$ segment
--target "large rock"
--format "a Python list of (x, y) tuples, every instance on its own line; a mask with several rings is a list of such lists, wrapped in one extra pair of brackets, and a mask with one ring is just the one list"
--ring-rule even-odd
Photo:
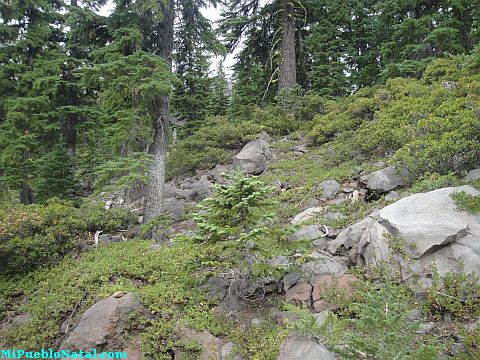
[(448, 272), (457, 272), (462, 264), (463, 271), (480, 273), (480, 214), (472, 214), (458, 210), (451, 196), (453, 193), (462, 191), (475, 196), (479, 196), (480, 192), (470, 186), (463, 186), (439, 189), (427, 193), (415, 194), (402, 199), (384, 208), (375, 216), (365, 219), (342, 231), (336, 239), (329, 244), (329, 251), (334, 252), (342, 248), (350, 249), (351, 260), (356, 261), (363, 260), (366, 264), (375, 266), (389, 259), (391, 253), (389, 242), (392, 237), (403, 240), (405, 253), (414, 260), (410, 266), (411, 270), (403, 269), (407, 278), (415, 272), (421, 272), (424, 267), (431, 267), (434, 262), (441, 276)]
[(401, 173), (393, 166), (388, 167), (371, 173), (366, 177), (366, 182), (367, 188), (374, 192), (379, 194), (388, 192), (404, 186), (405, 184), (405, 179), (409, 176), (405, 172)]
[(234, 169), (244, 170), (247, 174), (258, 175), (265, 171), (267, 167), (269, 161), (272, 157), (272, 153), (270, 149), (270, 144), (266, 140), (261, 139), (253, 141), (246, 144), (240, 152), (236, 155), (234, 159), (233, 164)]
[(332, 360), (337, 358), (322, 344), (313, 339), (303, 337), (295, 333), (288, 336), (282, 343), (279, 356), (278, 356), (277, 360)]
[(143, 305), (136, 299), (132, 293), (123, 293), (119, 292), (98, 302), (86, 310), (81, 316), (76, 326), (61, 345), (60, 350), (64, 349), (75, 350), (86, 350), (97, 349), (97, 351), (109, 351), (116, 349), (127, 352), (128, 358), (138, 358), (139, 352), (132, 345), (131, 340), (127, 339), (124, 334), (125, 330), (130, 329), (131, 324), (130, 317), (135, 313), (141, 314), (146, 317), (151, 316)]

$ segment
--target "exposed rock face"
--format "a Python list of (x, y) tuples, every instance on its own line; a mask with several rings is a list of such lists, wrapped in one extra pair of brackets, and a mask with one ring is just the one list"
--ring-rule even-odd
[(393, 165), (388, 167), (371, 173), (366, 177), (365, 181), (368, 189), (379, 194), (388, 192), (396, 189), (401, 187), (405, 185), (405, 180), (404, 180), (407, 175), (406, 173), (400, 173)]
[(186, 200), (189, 201), (194, 202), (198, 202), (210, 196), (211, 192), (211, 188), (214, 184), (208, 180), (207, 179), (202, 177), (201, 179), (191, 185), (189, 189), (186, 192)]
[(324, 345), (312, 339), (306, 338), (294, 333), (289, 335), (283, 342), (280, 349), (280, 353), (277, 360), (332, 360), (336, 358)]
[(240, 152), (236, 155), (234, 159), (233, 164), (234, 169), (244, 170), (247, 174), (258, 175), (265, 171), (268, 165), (268, 161), (272, 158), (272, 152), (270, 149), (270, 144), (266, 140), (261, 139), (253, 141), (246, 144)]
[(139, 351), (133, 347), (130, 341), (126, 338), (124, 333), (130, 326), (130, 316), (134, 313), (139, 313), (148, 318), (150, 315), (144, 306), (136, 299), (132, 293), (117, 293), (98, 302), (85, 311), (81, 316), (77, 324), (73, 330), (61, 345), (60, 349), (80, 350), (83, 349), (97, 349), (97, 351), (110, 351), (114, 350), (127, 352), (128, 358), (139, 358)]
[(355, 224), (341, 232), (337, 238), (328, 245), (329, 252), (335, 252), (342, 247), (350, 251), (349, 256), (353, 262), (375, 266), (389, 257), (390, 251), (386, 233), (405, 242), (404, 250), (414, 261), (409, 272), (402, 275), (406, 278), (414, 272), (421, 273), (423, 266), (430, 267), (435, 263), (440, 275), (450, 272), (458, 271), (462, 262), (464, 272), (473, 272), (480, 273), (480, 214), (473, 215), (457, 209), (451, 195), (456, 192), (463, 191), (471, 195), (480, 196), (480, 191), (468, 186), (438, 189), (427, 193), (415, 194), (402, 199), (382, 209), (378, 213)]

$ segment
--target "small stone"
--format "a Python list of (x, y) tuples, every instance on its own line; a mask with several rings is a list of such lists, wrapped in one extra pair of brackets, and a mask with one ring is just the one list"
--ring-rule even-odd
[(272, 311), (272, 317), (276, 324), (283, 326), (284, 326), (288, 323), (291, 323), (296, 321), (299, 320), (299, 316), (292, 312), (288, 311), (280, 311), (276, 309)]
[(291, 304), (299, 306), (305, 303), (310, 304), (311, 300), (312, 289), (312, 285), (305, 283), (297, 284), (287, 291), (285, 295), (285, 301)]
[(465, 347), (462, 343), (454, 343), (451, 348), (451, 354), (456, 357), (457, 356), (461, 355), (464, 351)]
[(253, 318), (251, 321), (251, 324), (256, 327), (260, 327), (262, 325), (263, 321), (261, 319), (257, 318)]
[(400, 195), (395, 191), (390, 191), (385, 197), (385, 201), (389, 202), (391, 201), (395, 201), (399, 199), (400, 197)]
[(412, 309), (414, 310), (410, 310), (407, 315), (406, 318), (408, 321), (412, 321), (412, 322), (420, 319), (423, 318), (423, 314), (422, 314), (421, 310), (417, 309)]
[(283, 279), (283, 290), (286, 292), (290, 289), (295, 285), (296, 285), (300, 277), (301, 276), (297, 273), (288, 273), (290, 274), (286, 274)]
[(480, 179), (480, 167), (479, 169), (475, 169), (471, 171), (465, 176), (464, 180), (467, 181), (471, 181)]
[(422, 323), (419, 325), (419, 329), (416, 332), (416, 334), (426, 334), (432, 330), (434, 326), (434, 324), (430, 322), (428, 323)]
[(324, 324), (326, 320), (329, 316), (333, 315), (333, 312), (329, 310), (325, 310), (315, 314), (313, 315), (316, 317), (317, 323), (320, 326)]
[(321, 313), (327, 311), (332, 311), (338, 309), (338, 306), (334, 304), (322, 300), (318, 300), (313, 303), (313, 309), (315, 313)]

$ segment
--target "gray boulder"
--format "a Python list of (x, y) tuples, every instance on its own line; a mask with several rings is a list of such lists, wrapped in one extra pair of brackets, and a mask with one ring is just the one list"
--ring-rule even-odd
[(191, 185), (190, 187), (186, 192), (185, 197), (187, 201), (196, 202), (198, 202), (210, 196), (211, 192), (211, 187), (213, 186), (212, 182), (211, 182), (205, 178), (201, 178), (201, 179)]
[(267, 168), (268, 162), (272, 157), (272, 152), (270, 149), (270, 144), (266, 140), (261, 139), (253, 141), (246, 144), (240, 152), (236, 155), (234, 159), (233, 164), (234, 169), (244, 170), (247, 174), (258, 175), (264, 172)]
[(440, 275), (450, 272), (457, 272), (463, 263), (463, 271), (480, 273), (480, 214), (472, 214), (458, 210), (451, 196), (453, 193), (463, 191), (471, 195), (480, 196), (480, 191), (470, 186), (443, 188), (426, 193), (414, 194), (402, 199), (384, 208), (375, 216), (364, 219), (341, 232), (337, 238), (328, 245), (329, 252), (336, 252), (341, 248), (350, 249), (350, 259), (355, 262), (363, 261), (368, 265), (375, 266), (389, 259), (391, 253), (388, 244), (387, 234), (405, 242), (404, 249), (407, 255), (413, 259), (410, 270), (404, 269), (406, 279), (414, 273), (422, 273), (423, 269), (432, 267), (434, 262)]
[(320, 275), (335, 274), (344, 273), (348, 268), (346, 259), (341, 257), (334, 257), (324, 252), (315, 252), (309, 255), (315, 259), (313, 261), (309, 261), (301, 266), (302, 271), (310, 275)]
[(322, 238), (326, 234), (321, 230), (321, 226), (317, 225), (308, 225), (300, 228), (294, 233), (289, 237), (290, 241), (299, 241), (314, 240)]
[(288, 336), (282, 343), (279, 356), (278, 356), (277, 360), (331, 360), (336, 359), (335, 355), (328, 351), (328, 349), (322, 344), (313, 339), (306, 338), (294, 333)]
[(471, 181), (480, 179), (480, 167), (479, 169), (475, 169), (471, 171), (465, 176), (464, 180), (467, 181)]
[(322, 194), (320, 199), (328, 200), (333, 199), (340, 190), (341, 186), (338, 182), (333, 179), (328, 179), (315, 186), (314, 190), (320, 190)]
[(399, 172), (394, 166), (390, 166), (385, 168), (371, 173), (367, 176), (365, 180), (367, 188), (374, 192), (379, 193), (379, 194), (388, 192), (404, 186), (405, 186), (405, 179), (409, 175), (405, 172)]
[(184, 217), (186, 213), (186, 210), (187, 202), (183, 200), (181, 200), (174, 198), (169, 198), (164, 200), (164, 207), (163, 211), (168, 215), (169, 215), (172, 220), (178, 220)]

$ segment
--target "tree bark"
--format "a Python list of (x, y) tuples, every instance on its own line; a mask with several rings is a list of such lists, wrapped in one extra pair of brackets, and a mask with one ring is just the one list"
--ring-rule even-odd
[(21, 183), (20, 194), (20, 200), (22, 204), (27, 205), (32, 204), (34, 201), (33, 192), (31, 188), (26, 181)]
[[(65, 133), (65, 137), (67, 150), (67, 154), (72, 158), (74, 158), (76, 153), (76, 146), (77, 138), (76, 127), (77, 119), (76, 115), (69, 114), (66, 120)], [(71, 105), (77, 105), (76, 96), (74, 90), (68, 97), (68, 101), (71, 101)], [(77, 58), (79, 54), (75, 49), (76, 48), (71, 49), (73, 58)], [(78, 7), (77, 0), (71, 0), (70, 5), (73, 7)], [(72, 74), (68, 75), (72, 77)]]
[[(162, 95), (159, 100), (158, 108), (160, 113), (154, 124), (154, 136), (152, 144), (149, 148), (149, 153), (153, 154), (153, 162), (150, 168), (149, 179), (145, 201), (144, 214), (144, 222), (150, 221), (161, 215), (165, 182), (168, 142), (168, 128), (170, 116), (170, 96)], [(174, 0), (169, 0), (166, 4), (163, 0), (159, 0), (163, 14), (163, 20), (159, 25), (157, 30), (156, 53), (167, 61), (171, 71), (171, 54), (173, 50), (174, 20)], [(158, 231), (152, 231), (152, 237), (157, 241), (161, 240)]]
[(281, 44), (281, 57), (279, 67), (279, 75), (278, 90), (281, 91), (285, 89), (293, 87), (297, 84), (296, 73), (295, 32), (295, 22), (292, 5), (287, 2), (285, 10), (285, 16), (283, 20), (283, 32)]

